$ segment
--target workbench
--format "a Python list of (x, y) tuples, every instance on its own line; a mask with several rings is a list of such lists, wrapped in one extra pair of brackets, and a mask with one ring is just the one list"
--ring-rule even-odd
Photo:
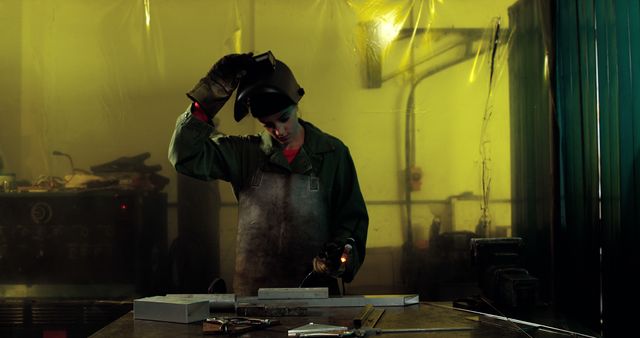
[[(385, 329), (428, 328), (471, 327), (470, 331), (382, 334), (381, 337), (400, 337), (404, 338), (421, 337), (472, 337), (476, 338), (489, 337), (528, 337), (525, 333), (516, 329), (515, 324), (509, 322), (495, 320), (485, 316), (456, 310), (450, 307), (451, 303), (423, 303), (402, 307), (384, 307), (385, 312), (375, 327)], [(216, 337), (222, 336), (203, 335), (201, 322), (189, 324), (181, 324), (143, 320), (133, 320), (133, 313), (129, 312), (92, 335), (91, 338), (135, 338)], [(326, 324), (353, 327), (352, 321), (358, 315), (362, 308), (358, 307), (348, 307), (328, 308), (310, 308), (306, 317), (279, 317), (281, 324), (268, 328), (242, 334), (241, 337), (287, 337), (287, 331), (309, 323)], [(567, 336), (541, 330), (527, 331), (531, 337), (558, 337)], [(232, 316), (234, 313), (216, 313), (211, 316)]]

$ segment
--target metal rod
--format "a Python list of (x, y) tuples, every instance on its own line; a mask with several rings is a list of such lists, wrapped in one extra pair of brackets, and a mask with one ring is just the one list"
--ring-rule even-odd
[(390, 333), (406, 333), (427, 332), (439, 332), (462, 331), (469, 331), (474, 329), (471, 327), (452, 327), (450, 328), (417, 328), (395, 329), (379, 329), (381, 334)]
[(500, 320), (509, 321), (520, 324), (531, 326), (540, 329), (553, 332), (557, 332), (569, 335), (588, 338), (597, 338), (597, 337), (576, 332), (562, 329), (545, 325), (540, 324), (516, 319), (503, 316), (494, 315), (482, 312), (447, 306), (432, 303), (428, 303), (431, 305), (444, 308), (452, 309), (460, 311), (482, 315), (487, 317), (496, 319)]

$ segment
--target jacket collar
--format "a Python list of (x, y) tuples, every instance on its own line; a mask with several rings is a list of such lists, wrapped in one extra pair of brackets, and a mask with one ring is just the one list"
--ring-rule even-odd
[(330, 141), (330, 137), (312, 124), (301, 119), (298, 119), (305, 131), (305, 136), (304, 143), (298, 154), (290, 166), (282, 152), (283, 146), (272, 138), (270, 134), (265, 130), (260, 133), (261, 141), (261, 149), (269, 159), (270, 162), (291, 171), (305, 173), (309, 171), (313, 168), (317, 168), (321, 162), (323, 153), (334, 151), (335, 147)]

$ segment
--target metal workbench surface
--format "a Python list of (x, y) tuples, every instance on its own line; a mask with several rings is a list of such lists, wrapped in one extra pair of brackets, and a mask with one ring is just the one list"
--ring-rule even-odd
[[(428, 328), (440, 328), (471, 327), (469, 331), (438, 332), (426, 333), (404, 333), (382, 334), (383, 337), (401, 337), (405, 338), (418, 337), (472, 337), (476, 338), (491, 337), (559, 337), (567, 336), (542, 329), (533, 330), (521, 325), (527, 332), (518, 329), (515, 323), (507, 321), (499, 321), (482, 315), (459, 311), (440, 304), (422, 303), (404, 307), (386, 307), (384, 314), (375, 327), (385, 329)], [(149, 338), (200, 337), (205, 336), (202, 332), (202, 322), (183, 324), (132, 319), (134, 313), (130, 312), (93, 334), (90, 338)], [(362, 309), (358, 307), (344, 307), (340, 308), (318, 308), (310, 309), (305, 317), (279, 317), (281, 324), (265, 329), (244, 333), (241, 337), (287, 337), (287, 330), (311, 323), (326, 324), (352, 327), (352, 321)], [(212, 316), (229, 316), (234, 314), (212, 314)]]

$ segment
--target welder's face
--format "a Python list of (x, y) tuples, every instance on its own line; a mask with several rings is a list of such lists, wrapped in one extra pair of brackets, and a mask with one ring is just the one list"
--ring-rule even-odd
[(280, 143), (286, 145), (296, 138), (301, 131), (302, 127), (298, 121), (297, 110), (297, 105), (292, 105), (280, 112), (264, 117), (257, 118), (259, 120), (270, 135)]

